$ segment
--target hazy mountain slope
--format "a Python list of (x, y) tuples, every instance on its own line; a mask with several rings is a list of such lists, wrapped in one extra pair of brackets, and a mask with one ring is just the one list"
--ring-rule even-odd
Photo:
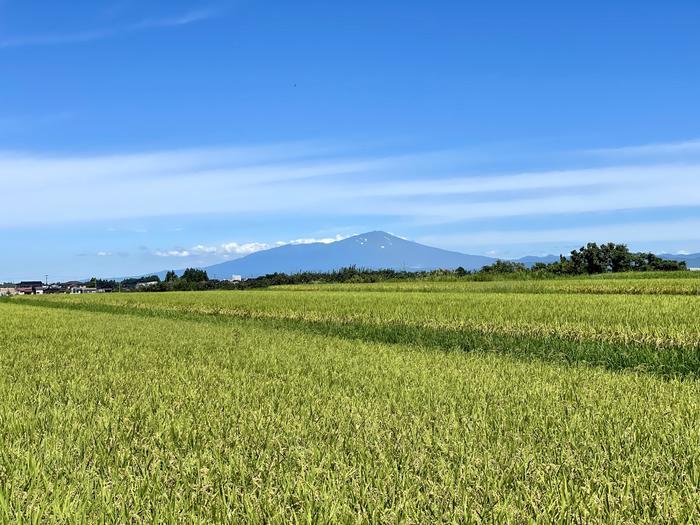
[(547, 255), (545, 256), (527, 256), (516, 259), (513, 261), (522, 263), (529, 267), (530, 267), (537, 263), (543, 263), (547, 264), (559, 261), (561, 256), (557, 255)]
[(700, 253), (695, 253), (693, 254), (660, 254), (659, 256), (663, 258), (678, 261), (685, 261), (689, 268), (700, 268)]
[(328, 271), (352, 265), (359, 267), (374, 269), (384, 268), (403, 269), (412, 271), (442, 268), (453, 269), (461, 266), (467, 269), (478, 269), (495, 261), (490, 257), (469, 255), (431, 247), (405, 240), (381, 231), (376, 231), (359, 235), (340, 241), (328, 244), (317, 243), (300, 245), (288, 245), (255, 253), (239, 259), (222, 263), (205, 268), (211, 278), (229, 278), (233, 275), (252, 277), (276, 272), (293, 273), (301, 271)]
[[(412, 271), (439, 269), (453, 269), (460, 266), (468, 270), (477, 270), (496, 261), (495, 258), (461, 253), (427, 246), (400, 238), (382, 231), (375, 231), (354, 236), (344, 240), (326, 244), (322, 243), (287, 245), (262, 251), (234, 260), (210, 266), (204, 268), (212, 279), (228, 279), (235, 275), (246, 277), (255, 277), (271, 273), (294, 273), (302, 271), (329, 271), (353, 265), (362, 268), (376, 269), (387, 268)], [(515, 260), (529, 267), (538, 262), (551, 263), (559, 260), (559, 255), (527, 256)], [(700, 253), (686, 255), (672, 254), (660, 254), (663, 258), (686, 261), (689, 267), (700, 267)], [(165, 277), (166, 271), (155, 272), (161, 279)]]

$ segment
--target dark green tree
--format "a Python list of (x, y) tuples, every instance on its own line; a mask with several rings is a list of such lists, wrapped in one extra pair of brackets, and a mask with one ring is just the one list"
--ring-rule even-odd
[(527, 271), (527, 267), (523, 263), (509, 261), (497, 260), (496, 262), (490, 265), (484, 266), (481, 271), (482, 273), (493, 274), (499, 274), (510, 273), (523, 272)]
[(606, 271), (615, 272), (613, 273), (628, 271), (631, 269), (632, 255), (627, 246), (623, 244), (608, 243), (601, 246), (600, 248), (602, 259), (606, 267)]
[(182, 276), (182, 280), (191, 283), (195, 283), (208, 281), (209, 279), (206, 271), (204, 270), (192, 268), (187, 268), (184, 272)]

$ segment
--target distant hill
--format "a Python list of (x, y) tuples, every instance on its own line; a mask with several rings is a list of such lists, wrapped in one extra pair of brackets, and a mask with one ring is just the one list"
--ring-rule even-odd
[[(491, 257), (467, 254), (431, 247), (403, 239), (382, 231), (373, 231), (331, 243), (322, 243), (287, 245), (257, 252), (244, 257), (210, 266), (204, 268), (212, 279), (228, 279), (235, 275), (250, 278), (277, 272), (290, 274), (305, 271), (325, 272), (354, 265), (359, 268), (374, 269), (388, 268), (397, 270), (418, 271), (440, 269), (454, 269), (461, 266), (467, 270), (479, 270), (484, 266), (494, 263), (497, 259)], [(539, 262), (548, 263), (559, 261), (559, 255), (548, 255), (544, 256), (528, 256), (513, 260), (529, 267)], [(689, 267), (700, 267), (700, 254), (681, 255), (675, 254), (660, 254), (664, 258), (686, 262)], [(154, 273), (161, 278), (165, 278), (166, 271)], [(178, 270), (178, 276), (184, 270)]]
[(692, 254), (660, 254), (659, 257), (672, 260), (678, 261), (682, 261), (686, 262), (688, 268), (700, 268), (700, 253), (696, 253)]
[(388, 268), (412, 271), (439, 269), (453, 269), (460, 266), (468, 270), (477, 270), (485, 265), (493, 263), (495, 259), (483, 256), (471, 255), (430, 247), (400, 238), (382, 231), (373, 231), (328, 244), (318, 243), (299, 245), (287, 245), (254, 253), (239, 259), (218, 264), (204, 268), (211, 278), (229, 278), (233, 275), (240, 275), (244, 277), (254, 277), (276, 272), (293, 273), (304, 271), (316, 271), (325, 272), (353, 265), (363, 268), (374, 269)]
[(560, 261), (560, 255), (547, 255), (545, 256), (527, 256), (514, 260), (514, 262), (519, 262), (526, 265), (527, 267), (531, 267), (537, 263), (543, 263), (547, 264)]

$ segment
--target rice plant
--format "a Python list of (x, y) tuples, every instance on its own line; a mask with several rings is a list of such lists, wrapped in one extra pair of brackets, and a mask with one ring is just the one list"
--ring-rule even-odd
[(466, 290), (458, 283), (423, 293), (365, 288), (152, 294), (120, 294), (83, 297), (27, 297), (0, 302), (0, 522), (99, 523), (530, 523), (595, 522), (648, 523), (694, 522), (700, 519), (700, 385), (696, 379), (698, 297), (652, 291), (659, 284), (650, 279), (648, 294)]

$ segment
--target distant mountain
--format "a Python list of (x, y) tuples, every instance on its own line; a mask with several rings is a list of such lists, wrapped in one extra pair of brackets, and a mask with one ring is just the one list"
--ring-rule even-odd
[[(424, 271), (438, 269), (454, 269), (461, 266), (467, 270), (479, 270), (484, 266), (494, 263), (497, 259), (491, 257), (465, 254), (427, 246), (400, 238), (382, 231), (373, 231), (328, 244), (322, 243), (288, 245), (257, 252), (244, 257), (203, 268), (212, 279), (229, 279), (234, 275), (250, 278), (276, 272), (289, 274), (305, 271), (326, 272), (353, 265), (359, 268), (374, 269), (389, 269), (415, 271)], [(559, 261), (559, 255), (548, 255), (544, 256), (528, 256), (513, 260), (530, 267), (539, 262), (548, 263)], [(700, 267), (700, 254), (681, 255), (675, 254), (661, 254), (663, 258), (686, 261), (689, 267)], [(161, 279), (165, 277), (166, 271), (156, 273)], [(178, 275), (182, 274), (183, 270), (178, 270)]]
[(518, 262), (524, 264), (528, 267), (532, 267), (535, 263), (543, 263), (547, 264), (560, 261), (560, 255), (547, 255), (545, 256), (527, 256), (514, 260), (514, 262)]
[(493, 263), (495, 259), (483, 256), (471, 255), (430, 247), (394, 236), (385, 232), (375, 231), (358, 235), (328, 244), (318, 243), (299, 245), (287, 245), (254, 253), (239, 259), (218, 264), (204, 268), (211, 278), (227, 279), (234, 275), (253, 277), (275, 272), (292, 273), (303, 271), (329, 271), (353, 265), (361, 268), (376, 269), (388, 268), (412, 271), (439, 269), (453, 269), (460, 266), (468, 270), (477, 270), (485, 265)]
[(659, 257), (672, 260), (678, 261), (682, 261), (686, 262), (688, 268), (700, 268), (700, 253), (696, 253), (692, 254), (660, 254)]

